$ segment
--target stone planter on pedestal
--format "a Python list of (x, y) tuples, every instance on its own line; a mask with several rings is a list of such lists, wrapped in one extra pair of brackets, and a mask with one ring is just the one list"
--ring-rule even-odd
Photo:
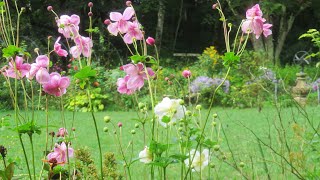
[(296, 82), (296, 86), (292, 88), (292, 94), (294, 98), (301, 106), (305, 106), (306, 104), (307, 98), (306, 98), (308, 94), (309, 93), (311, 88), (306, 82), (306, 76), (307, 74), (303, 72), (301, 72), (296, 74), (297, 77)]

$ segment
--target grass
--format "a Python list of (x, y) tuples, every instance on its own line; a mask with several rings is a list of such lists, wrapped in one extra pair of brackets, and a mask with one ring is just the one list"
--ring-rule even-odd
[[(213, 111), (219, 114), (219, 123), (223, 127), (226, 137), (220, 129), (221, 146), (221, 152), (211, 160), (216, 166), (208, 179), (241, 179), (241, 172), (237, 171), (222, 160), (219, 154), (227, 157), (226, 161), (231, 164), (234, 164), (233, 157), (238, 166), (240, 162), (244, 162), (245, 166), (240, 170), (244, 173), (251, 179), (267, 179), (264, 163), (266, 161), (272, 179), (297, 179), (290, 172), (282, 173), (282, 169), (278, 162), (283, 162), (265, 146), (261, 146), (266, 159), (262, 158), (260, 149), (256, 139), (244, 126), (249, 128), (263, 140), (272, 144), (275, 149), (280, 148), (276, 129), (279, 125), (276, 110), (271, 108), (265, 108), (260, 112), (256, 109), (244, 109), (214, 108)], [(107, 124), (103, 121), (103, 117), (107, 115), (111, 117), (111, 120), (116, 126), (118, 122), (122, 122), (122, 138), (123, 146), (126, 147), (131, 140), (133, 144), (133, 158), (138, 157), (139, 152), (144, 149), (143, 134), (141, 127), (137, 130), (135, 126), (136, 121), (130, 120), (138, 115), (134, 112), (98, 112), (96, 115), (101, 138), (103, 152), (116, 152), (116, 154), (120, 154), (114, 134), (115, 130), (111, 124)], [(91, 152), (97, 165), (98, 165), (98, 148), (91, 114), (87, 113), (76, 113), (75, 118), (74, 125), (72, 126), (73, 112), (65, 112), (66, 121), (69, 133), (74, 133), (76, 138), (72, 140), (72, 147), (76, 149), (87, 146)], [(19, 163), (15, 174), (24, 175), (27, 173), (23, 156), (22, 150), (15, 132), (10, 129), (14, 124), (12, 115), (9, 122), (10, 126), (0, 130), (0, 144), (5, 146), (8, 150), (7, 157)], [(286, 108), (281, 111), (281, 113), (284, 128), (288, 130), (286, 135), (289, 140), (291, 140), (290, 145), (294, 146), (294, 134), (291, 129), (295, 121), (303, 127), (307, 127), (303, 116), (293, 108)], [(36, 173), (40, 173), (45, 145), (45, 128), (42, 128), (42, 135), (35, 135), (36, 165)], [(134, 179), (148, 179), (149, 167), (139, 162), (134, 163), (131, 170)], [(49, 131), (57, 132), (61, 125), (61, 119), (60, 112), (52, 110), (49, 114)], [(319, 109), (316, 107), (306, 107), (311, 121), (315, 123), (320, 117)], [(35, 116), (38, 125), (45, 127), (45, 113), (42, 111), (38, 111)], [(176, 176), (180, 166), (178, 165), (169, 165), (168, 169), (169, 179)], [(117, 155), (117, 159), (119, 163), (119, 171), (123, 172), (123, 167), (121, 164), (121, 157)], [(0, 117), (13, 113), (11, 110), (4, 112), (0, 112)], [(108, 133), (103, 132), (104, 126), (109, 128)], [(27, 153), (31, 154), (29, 144), (27, 143)], [(137, 134), (132, 135), (130, 131), (135, 129)], [(172, 144), (176, 143), (177, 139), (170, 139)], [(170, 151), (174, 151), (179, 146), (173, 146)], [(75, 132), (70, 131), (71, 127), (77, 128)], [(4, 169), (2, 163), (0, 163), (0, 169)], [(146, 132), (151, 132), (149, 128), (146, 128)], [(147, 143), (150, 138), (147, 133)], [(130, 156), (129, 150), (125, 156)], [(23, 138), (28, 142), (27, 136)], [(31, 163), (31, 156), (29, 156), (29, 160)], [(210, 168), (206, 167), (205, 171)], [(207, 113), (204, 110), (203, 114)], [(228, 147), (227, 139), (229, 143)]]

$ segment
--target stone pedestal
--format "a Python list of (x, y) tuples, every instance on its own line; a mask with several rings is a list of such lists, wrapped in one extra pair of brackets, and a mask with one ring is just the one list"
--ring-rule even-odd
[(296, 74), (297, 77), (296, 82), (296, 86), (292, 88), (292, 94), (294, 98), (300, 105), (305, 106), (306, 104), (307, 99), (306, 98), (308, 94), (309, 93), (311, 88), (306, 82), (306, 73), (301, 72)]

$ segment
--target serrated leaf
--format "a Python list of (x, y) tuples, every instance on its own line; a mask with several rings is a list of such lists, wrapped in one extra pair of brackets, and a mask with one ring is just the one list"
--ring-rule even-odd
[(8, 47), (2, 49), (3, 57), (6, 58), (13, 57), (18, 54), (23, 52), (22, 49), (17, 47), (13, 45), (9, 45)]
[(134, 62), (132, 63), (135, 63), (136, 64), (140, 62), (144, 63), (146, 59), (146, 56), (134, 55), (129, 58)]
[(93, 28), (84, 30), (89, 33), (98, 33), (99, 32), (99, 28), (97, 27)]
[(238, 64), (240, 60), (240, 57), (234, 54), (234, 52), (227, 52), (223, 55), (225, 56), (222, 56), (224, 66), (232, 66)]
[(90, 66), (87, 66), (85, 67), (75, 74), (74, 77), (79, 79), (82, 80), (87, 79), (85, 78), (95, 77), (97, 73), (96, 70), (92, 70)]

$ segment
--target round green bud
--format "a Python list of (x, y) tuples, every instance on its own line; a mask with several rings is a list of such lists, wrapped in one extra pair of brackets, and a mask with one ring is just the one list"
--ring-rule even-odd
[(174, 114), (178, 112), (177, 111), (175, 108), (173, 111)]
[(112, 133), (117, 134), (117, 131), (115, 131)]
[(136, 131), (135, 130), (131, 130), (131, 134), (136, 134)]
[(192, 112), (188, 110), (187, 109), (186, 114), (187, 116), (191, 116), (192, 114)]
[(105, 123), (109, 123), (111, 119), (110, 116), (106, 116), (105, 115), (104, 120)]
[(211, 163), (209, 164), (210, 168), (215, 168), (215, 164), (213, 163)]
[(103, 130), (104, 132), (108, 132), (108, 127), (104, 127)]
[(226, 155), (223, 155), (222, 158), (222, 160), (226, 160), (227, 159)]
[(212, 126), (216, 126), (217, 123), (214, 121), (212, 122)]
[(137, 122), (135, 125), (135, 128), (139, 128), (139, 124)]
[(138, 104), (139, 109), (141, 109), (145, 107), (145, 104), (141, 102), (139, 103)]
[(146, 113), (148, 109), (147, 108), (147, 107), (144, 107), (143, 109)]
[(172, 125), (175, 126), (176, 126), (177, 123), (176, 122), (172, 122)]
[(242, 169), (245, 165), (245, 163), (244, 162), (240, 162), (239, 165)]
[(201, 110), (202, 106), (201, 105), (197, 105), (196, 108), (196, 110)]
[(213, 118), (217, 118), (218, 116), (215, 112), (213, 115)]
[(232, 23), (228, 23), (228, 27), (232, 27)]
[(179, 99), (179, 103), (180, 105), (184, 105), (185, 104), (184, 101), (185, 100)]
[(213, 149), (215, 150), (213, 151), (219, 151), (220, 150), (220, 146), (218, 145), (214, 145)]
[(181, 128), (180, 126), (178, 129), (179, 132), (182, 132), (183, 130), (182, 126)]

